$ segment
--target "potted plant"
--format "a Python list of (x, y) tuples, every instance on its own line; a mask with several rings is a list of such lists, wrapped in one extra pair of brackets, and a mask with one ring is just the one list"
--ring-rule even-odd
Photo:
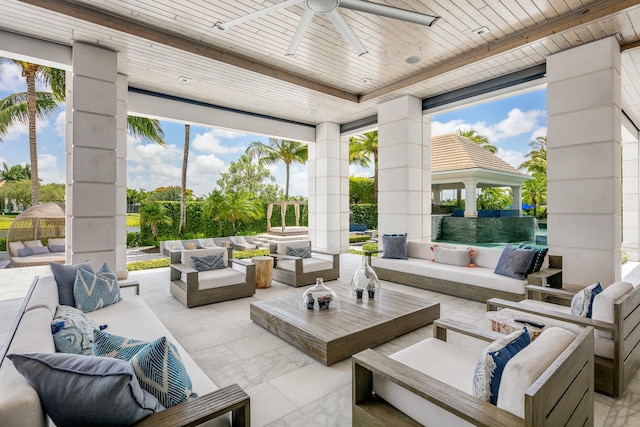
[(319, 310), (328, 309), (331, 301), (331, 295), (327, 294), (328, 295), (321, 296), (317, 298), (318, 302)]
[(308, 309), (313, 309), (314, 307), (314, 303), (315, 301), (311, 293), (310, 292), (307, 296), (306, 304)]
[(372, 279), (368, 282), (367, 287), (368, 295), (369, 299), (374, 299), (375, 293), (375, 289), (376, 285), (375, 280)]

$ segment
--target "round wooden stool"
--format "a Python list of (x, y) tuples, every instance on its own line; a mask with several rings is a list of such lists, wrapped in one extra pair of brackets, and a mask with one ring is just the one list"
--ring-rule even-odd
[(262, 289), (271, 287), (273, 271), (273, 258), (269, 256), (258, 256), (251, 258), (252, 262), (256, 265), (256, 288)]

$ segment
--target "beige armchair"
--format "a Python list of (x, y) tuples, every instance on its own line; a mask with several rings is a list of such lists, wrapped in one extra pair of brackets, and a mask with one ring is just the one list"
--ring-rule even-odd
[(624, 282), (615, 282), (594, 298), (592, 319), (571, 314), (570, 304), (575, 292), (564, 289), (556, 289), (531, 285), (527, 287), (527, 299), (519, 302), (513, 302), (495, 298), (487, 301), (487, 310), (506, 309), (524, 313), (523, 317), (539, 320), (549, 326), (560, 326), (572, 330), (583, 327), (593, 327), (595, 331), (594, 343), (595, 363), (595, 390), (616, 397), (621, 396), (640, 364), (640, 287), (636, 287)]
[[(207, 249), (184, 250), (180, 252), (180, 262), (172, 262), (170, 266), (170, 290), (172, 295), (185, 306), (189, 308), (196, 306), (251, 296), (255, 293), (255, 265), (248, 261), (230, 259), (232, 248), (205, 248)], [(209, 256), (222, 256), (223, 268), (198, 271), (194, 266), (194, 258), (200, 259)], [(241, 268), (244, 272), (236, 270), (233, 266)]]
[(443, 319), (434, 321), (434, 338), (424, 340), (387, 357), (370, 348), (352, 357), (352, 425), (369, 427), (398, 425), (407, 426), (433, 425), (480, 426), (558, 426), (569, 425), (594, 426), (593, 356), (593, 328), (586, 328), (577, 336), (561, 328), (552, 328), (543, 333), (508, 362), (502, 375), (497, 405), (492, 404), (473, 395), (471, 391), (476, 362), (480, 356), (473, 351), (466, 351), (446, 342), (447, 330), (462, 333), (473, 338), (489, 342), (500, 339), (502, 334)]
[[(317, 278), (321, 278), (325, 281), (334, 280), (339, 279), (340, 273), (339, 254), (325, 255), (316, 254), (312, 256), (311, 249), (311, 242), (307, 240), (300, 240), (275, 243), (270, 243), (269, 248), (270, 256), (274, 257), (273, 279), (280, 282), (296, 287), (303, 286), (315, 283)], [(293, 251), (307, 250), (308, 257), (292, 255)]]

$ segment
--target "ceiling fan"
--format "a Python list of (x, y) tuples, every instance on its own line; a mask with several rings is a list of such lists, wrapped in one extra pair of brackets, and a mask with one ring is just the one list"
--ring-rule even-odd
[(288, 56), (294, 56), (301, 41), (311, 21), (316, 13), (325, 14), (341, 35), (350, 45), (355, 52), (360, 56), (369, 52), (349, 25), (338, 11), (338, 6), (362, 12), (375, 14), (427, 26), (431, 26), (439, 17), (419, 13), (390, 6), (374, 3), (364, 0), (286, 0), (282, 2), (248, 14), (225, 23), (217, 21), (213, 26), (219, 29), (225, 31), (234, 26), (281, 9), (303, 3), (306, 10), (292, 39), (286, 54)]

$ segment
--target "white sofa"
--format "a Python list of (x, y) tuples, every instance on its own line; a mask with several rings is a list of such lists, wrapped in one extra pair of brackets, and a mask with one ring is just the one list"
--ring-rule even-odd
[[(524, 298), (527, 281), (496, 274), (494, 272), (502, 251), (501, 248), (478, 247), (470, 246), (476, 251), (471, 261), (477, 266), (473, 268), (464, 267), (433, 262), (433, 252), (430, 248), (436, 243), (408, 241), (407, 248), (408, 260), (377, 257), (370, 257), (370, 263), (380, 279), (461, 297), (482, 302), (494, 297), (515, 301), (519, 301)], [(543, 269), (549, 263), (545, 258)], [(469, 247), (469, 245), (457, 246), (460, 247)]]
[[(178, 347), (183, 362), (193, 384), (193, 389), (200, 397), (149, 416), (137, 424), (162, 425), (182, 425), (197, 420), (201, 422), (211, 420), (207, 425), (221, 426), (250, 424), (249, 397), (238, 385), (233, 385), (219, 389), (195, 362), (139, 295), (126, 295), (131, 290), (123, 289), (123, 298), (120, 302), (86, 314), (98, 324), (108, 324), (106, 331), (113, 334), (146, 340), (151, 340), (164, 336)], [(36, 391), (16, 370), (6, 355), (14, 353), (33, 353), (56, 352), (50, 325), (58, 304), (58, 291), (53, 275), (35, 279), (16, 318), (0, 352), (0, 425), (13, 426), (44, 427), (51, 423), (44, 411)], [(133, 287), (137, 293), (137, 283), (132, 283)], [(226, 412), (232, 412), (231, 418)]]
[[(65, 252), (53, 251), (53, 247), (65, 246), (65, 238), (50, 238), (47, 245), (48, 246), (44, 246), (40, 240), (22, 241), (9, 242), (8, 247), (11, 263), (14, 267), (23, 267), (30, 266), (47, 265), (52, 262), (65, 264)], [(26, 247), (30, 248), (37, 247), (47, 247), (48, 252), (44, 253), (33, 254), (25, 256), (20, 256), (18, 252), (20, 249), (24, 249)]]

